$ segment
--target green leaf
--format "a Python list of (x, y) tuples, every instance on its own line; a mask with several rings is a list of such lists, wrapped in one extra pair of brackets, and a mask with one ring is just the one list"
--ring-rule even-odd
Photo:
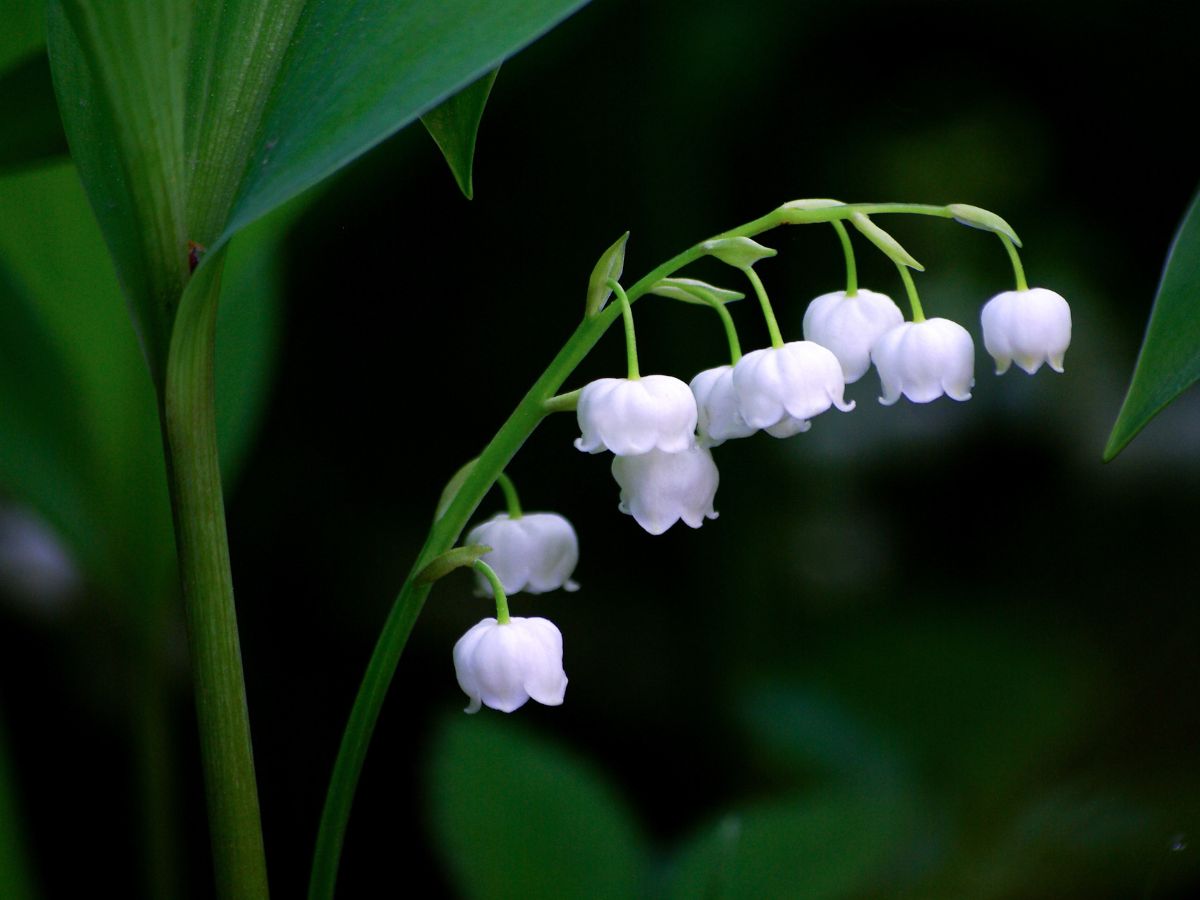
[(611, 295), (612, 291), (608, 284), (609, 280), (619, 280), (623, 272), (625, 249), (630, 232), (627, 231), (601, 255), (589, 277), (585, 308), (585, 315), (589, 317), (596, 315), (603, 309)]
[(583, 4), (583, 0), (448, 0), (440, 2), (399, 3), (394, 0), (309, 0), (298, 19), (261, 122), (235, 206), (224, 233), (224, 238), (332, 173), (457, 92), (470, 85)]
[(148, 363), (156, 382), (162, 378), (174, 311), (189, 273), (186, 230), (183, 223), (186, 176), (184, 137), (184, 103), (191, 6), (189, 0), (159, 0), (151, 5), (127, 2), (93, 3), (82, 0), (47, 0), (47, 45), (64, 127), (72, 153), (127, 296)]
[(4, 889), (4, 897), (8, 900), (31, 900), (35, 896), (34, 881), (31, 871), (27, 843), (21, 831), (25, 821), (19, 810), (17, 785), (23, 783), (12, 769), (8, 751), (7, 731), (0, 718), (0, 883)]
[(702, 245), (704, 251), (725, 263), (740, 269), (749, 268), (762, 259), (775, 256), (777, 251), (760, 244), (746, 236), (705, 241)]
[(461, 191), (468, 200), (473, 198), (473, 161), (478, 130), (486, 103), (499, 70), (497, 69), (484, 76), (421, 117), (421, 121), (442, 152)]
[[(23, 293), (54, 350), (36, 343), (37, 365), (20, 366), (20, 356), (0, 352), (0, 382), (12, 378), (22, 401), (0, 399), (0, 409), (19, 410), (23, 402), (31, 403), (44, 428), (75, 409), (80, 419), (78, 440), (61, 424), (53, 426), (54, 454), (68, 453), (63, 462), (75, 474), (63, 477), (65, 486), (72, 479), (82, 482), (81, 525), (63, 534), (92, 578), (100, 580), (114, 597), (159, 598), (170, 583), (173, 538), (154, 392), (101, 235), (75, 171), (69, 163), (58, 163), (0, 178), (0, 257)], [(24, 447), (25, 465), (44, 465), (37, 443)], [(36, 483), (23, 477), (4, 485), (7, 490), (32, 490)], [(59, 518), (39, 501), (36, 505), (54, 524), (61, 525)], [(61, 375), (50, 364), (55, 357), (61, 359)], [(35, 399), (47, 396), (57, 398), (46, 404)], [(13, 327), (5, 315), (5, 331)]]
[(899, 895), (894, 877), (885, 877), (888, 865), (904, 847), (916, 817), (909, 799), (881, 791), (869, 796), (848, 790), (818, 792), (798, 799), (761, 804), (729, 816), (688, 843), (676, 859), (669, 896), (673, 898), (747, 898), (784, 897), (815, 900), (861, 896)]
[(461, 896), (470, 898), (525, 897), (584, 898), (625, 898), (643, 895), (648, 859), (642, 837), (628, 809), (592, 765), (521, 729), (517, 722), (486, 710), (474, 717), (459, 715), (445, 723), (431, 749), (428, 775), (430, 810), (435, 841)]
[(650, 288), (649, 293), (688, 303), (702, 305), (727, 304), (744, 298), (744, 294), (736, 291), (720, 288), (697, 279), (680, 277), (661, 279)]
[(45, 11), (42, 4), (28, 0), (0, 0), (0, 22), (4, 23), (0, 30), (0, 71), (5, 70), (37, 51), (43, 50), (45, 43)]
[(1003, 218), (985, 209), (965, 204), (951, 204), (946, 207), (952, 214), (954, 219), (962, 224), (979, 229), (989, 231), (1006, 236), (1019, 248), (1023, 245), (1013, 229)]
[(1160, 411), (1200, 378), (1200, 194), (1196, 195), (1168, 254), (1145, 336), (1128, 391), (1104, 452), (1104, 461), (1111, 461), (1146, 425)]
[(57, 107), (47, 59), (44, 52), (37, 52), (0, 75), (0, 170), (26, 165), (64, 154), (67, 148)]
[(869, 240), (895, 263), (920, 271), (924, 271), (924, 267), (903, 248), (896, 239), (869, 219), (869, 217), (861, 213), (854, 213), (851, 219), (852, 224)]

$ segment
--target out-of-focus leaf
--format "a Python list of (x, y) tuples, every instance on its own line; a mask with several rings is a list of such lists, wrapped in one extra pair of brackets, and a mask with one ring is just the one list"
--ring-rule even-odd
[(44, 47), (45, 39), (45, 12), (42, 3), (29, 0), (0, 0), (0, 22), (4, 23), (0, 30), (0, 71), (4, 71), (21, 60)]
[(1176, 236), (1167, 258), (1145, 336), (1128, 391), (1104, 452), (1104, 459), (1109, 462), (1137, 435), (1154, 416), (1200, 378), (1200, 194), (1197, 194)]
[(20, 286), (0, 255), (0, 450), (0, 491), (35, 507), (78, 550), (88, 547), (87, 522), (89, 516), (87, 493), (89, 468), (84, 427), (73, 375), (26, 291)]
[(28, 863), (29, 856), (21, 830), (22, 817), (19, 811), (18, 799), (14, 787), (16, 780), (11, 769), (8, 755), (7, 736), (2, 719), (0, 719), (0, 885), (6, 900), (31, 900), (35, 895), (33, 880)]
[(445, 0), (439, 3), (398, 3), (393, 0), (310, 0), (299, 17), (264, 115), (225, 237), (327, 176), (491, 70), (582, 5), (582, 0)]
[(641, 837), (629, 811), (593, 767), (556, 746), (528, 735), (509, 719), (502, 719), (485, 710), (475, 717), (459, 716), (445, 723), (431, 749), (429, 777), (431, 816), (438, 848), (461, 895), (468, 898), (528, 897), (583, 898), (641, 896), (648, 862)]
[(473, 161), (478, 130), (487, 100), (499, 70), (494, 70), (451, 97), (421, 117), (422, 122), (442, 152), (462, 193), (470, 200), (473, 196)]
[(732, 814), (688, 843), (675, 860), (668, 896), (682, 900), (700, 897), (717, 899), (778, 897), (819, 900), (845, 897), (899, 895), (895, 877), (888, 877), (885, 891), (870, 894), (867, 889), (881, 880), (887, 866), (905, 846), (916, 818), (910, 800), (880, 792), (870, 797), (850, 792), (826, 792), (747, 808), (745, 812)]
[(47, 44), (64, 127), (79, 172), (115, 264), (120, 283), (127, 297), (154, 380), (162, 378), (174, 311), (188, 275), (187, 239), (183, 222), (186, 178), (184, 138), (184, 104), (191, 7), (189, 0), (162, 0), (147, 4), (123, 2), (94, 3), (83, 0), (47, 0)]
[(585, 314), (590, 317), (603, 309), (613, 291), (608, 285), (609, 280), (619, 280), (623, 272), (625, 251), (626, 244), (630, 233), (627, 231), (601, 255), (590, 274), (585, 302)]
[[(54, 351), (38, 359), (61, 358), (65, 374), (55, 381), (43, 366), (31, 370), (23, 389), (30, 397), (55, 392), (59, 407), (78, 409), (82, 448), (68, 459), (87, 494), (83, 504), (88, 517), (85, 530), (64, 534), (91, 578), (100, 579), (116, 596), (159, 596), (170, 576), (173, 541), (154, 394), (103, 241), (73, 167), (66, 162), (10, 175), (0, 180), (0, 256), (33, 305)], [(1, 378), (15, 372), (9, 359), (0, 357)], [(59, 413), (52, 405), (38, 411), (48, 421)], [(59, 522), (39, 502), (38, 509), (55, 524)]]
[(38, 162), (65, 153), (67, 148), (57, 107), (47, 59), (43, 52), (37, 52), (0, 74), (0, 170)]

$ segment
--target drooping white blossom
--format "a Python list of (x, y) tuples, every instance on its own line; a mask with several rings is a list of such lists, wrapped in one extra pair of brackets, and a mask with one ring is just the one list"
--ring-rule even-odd
[(1044, 362), (1057, 372), (1063, 372), (1063, 359), (1070, 343), (1072, 324), (1070, 307), (1066, 300), (1056, 292), (1041, 287), (1024, 290), (1005, 291), (992, 298), (983, 308), (981, 315), (984, 345), (995, 361), (997, 374), (1004, 374), (1013, 362), (1029, 374), (1034, 374)]
[(699, 528), (706, 518), (714, 519), (718, 516), (713, 507), (719, 480), (719, 474), (709, 449), (695, 445), (681, 453), (668, 453), (658, 450), (635, 456), (617, 456), (613, 459), (612, 472), (621, 489), (619, 507), (621, 511), (632, 516), (649, 534), (660, 535), (681, 519), (692, 528)]
[(839, 360), (830, 350), (811, 341), (790, 342), (779, 348), (764, 348), (747, 354), (734, 366), (733, 383), (740, 414), (748, 426), (763, 429), (774, 437), (786, 437), (809, 429), (811, 418), (834, 406), (843, 411), (853, 410), (854, 402), (844, 402), (844, 378)]
[(945, 394), (958, 401), (970, 399), (973, 385), (974, 345), (970, 335), (961, 325), (943, 318), (934, 318), (919, 322), (906, 322), (887, 332), (878, 340), (871, 354), (881, 380), (882, 390), (880, 403), (891, 406), (903, 395), (917, 403), (927, 403)]
[(458, 683), (470, 700), (465, 712), (476, 713), (482, 704), (502, 712), (512, 712), (531, 698), (545, 705), (561, 705), (568, 681), (562, 666), (563, 646), (561, 632), (552, 622), (540, 617), (513, 617), (503, 625), (490, 616), (472, 627), (454, 644), (453, 657)]
[(870, 352), (877, 340), (889, 330), (903, 323), (904, 315), (888, 295), (860, 288), (853, 296), (841, 291), (823, 294), (810, 302), (803, 319), (803, 331), (805, 339), (821, 345), (833, 352), (841, 365), (846, 384), (853, 383), (865, 374), (871, 363)]
[[(555, 513), (536, 512), (526, 513), (515, 519), (504, 513), (474, 527), (467, 535), (466, 543), (490, 546), (492, 550), (482, 557), (500, 579), (506, 593), (524, 592), (538, 594), (561, 588), (568, 591), (575, 591), (579, 586), (570, 578), (577, 564), (579, 555), (578, 541), (574, 529), (564, 517)], [(487, 578), (477, 572), (477, 594), (492, 596), (492, 587)]]
[(655, 449), (670, 453), (683, 451), (693, 444), (697, 415), (695, 398), (687, 384), (671, 376), (649, 375), (634, 379), (603, 378), (589, 383), (582, 389), (577, 406), (578, 423), (582, 434), (574, 443), (577, 448), (588, 453), (599, 453), (606, 449), (619, 456), (643, 454)]
[(700, 446), (715, 447), (727, 440), (749, 436), (757, 430), (746, 424), (739, 411), (733, 384), (733, 365), (724, 365), (700, 372), (691, 380), (690, 387), (695, 398), (698, 412), (697, 429)]

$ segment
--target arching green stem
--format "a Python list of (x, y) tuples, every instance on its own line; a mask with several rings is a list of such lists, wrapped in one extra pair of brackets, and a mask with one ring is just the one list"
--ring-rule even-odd
[(913, 279), (907, 266), (897, 264), (897, 268), (904, 283), (912, 312), (912, 321), (916, 323), (925, 321), (925, 317)]
[(502, 625), (510, 623), (510, 617), (506, 594), (503, 585), (494, 570), (481, 559), (477, 559), (473, 564), (473, 568), (485, 576), (491, 585), (496, 605), (497, 614), (496, 615), (497, 623)]
[(1023, 291), (1028, 290), (1025, 274), (1016, 247), (1007, 235), (999, 234), (998, 236), (1007, 251), (1013, 267), (1017, 291)]
[(509, 519), (513, 520), (520, 519), (523, 514), (518, 495), (515, 486), (510, 478), (505, 473), (501, 472), (497, 477), (497, 481), (505, 497)]
[(832, 224), (841, 242), (845, 259), (846, 275), (846, 296), (853, 296), (857, 294), (858, 286), (855, 255), (849, 234), (842, 222), (834, 220)]
[(781, 348), (785, 345), (763, 283), (752, 267), (746, 266), (743, 270), (752, 284), (761, 306), (773, 347), (777, 349)]
[(712, 306), (721, 320), (725, 331), (730, 353), (731, 365), (736, 365), (742, 356), (740, 343), (732, 317), (725, 305), (719, 301), (715, 301)]
[(629, 380), (636, 380), (640, 378), (634, 325), (631, 308), (630, 301), (624, 289), (614, 280), (610, 279), (607, 284), (617, 296), (623, 319), (625, 334), (628, 372), (627, 376)]
[[(368, 664), (346, 726), (331, 777), (318, 832), (309, 887), (309, 900), (332, 900), (339, 860), (354, 794), (377, 719), (407, 640), (429, 594), (430, 585), (414, 579), (432, 560), (454, 546), (467, 523), (500, 474), (549, 411), (573, 408), (575, 393), (554, 395), (622, 312), (623, 303), (610, 304), (582, 321), (487, 445), (432, 526), (389, 613)], [(697, 243), (658, 266), (617, 296), (631, 305), (662, 280), (706, 255), (705, 242), (732, 237), (753, 237), (780, 226), (844, 220), (856, 212), (872, 213), (901, 212), (954, 218), (945, 207), (892, 204), (861, 204), (807, 210), (780, 208), (747, 223)]]

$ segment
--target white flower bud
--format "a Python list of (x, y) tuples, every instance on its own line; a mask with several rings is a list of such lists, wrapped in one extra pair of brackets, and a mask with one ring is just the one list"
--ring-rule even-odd
[[(559, 514), (534, 512), (513, 519), (503, 512), (471, 529), (465, 543), (486, 545), (494, 548), (482, 557), (500, 579), (506, 593), (524, 592), (538, 594), (561, 588), (568, 591), (577, 590), (578, 585), (569, 578), (577, 565), (579, 553), (577, 536), (570, 523)], [(482, 574), (477, 573), (477, 594), (492, 597), (491, 583)]]
[(997, 374), (1003, 374), (1013, 362), (1029, 374), (1034, 374), (1044, 362), (1057, 372), (1063, 372), (1063, 359), (1070, 342), (1072, 325), (1069, 303), (1060, 295), (1043, 287), (1024, 290), (1005, 291), (992, 298), (983, 308), (981, 316), (985, 348), (995, 360)]
[(974, 345), (969, 333), (959, 324), (943, 318), (933, 318), (920, 322), (906, 322), (884, 334), (870, 354), (880, 376), (883, 393), (879, 401), (885, 405), (893, 405), (902, 394), (917, 403), (927, 403), (945, 394), (961, 402), (970, 399), (973, 385)]
[(810, 302), (803, 319), (804, 338), (825, 347), (834, 353), (841, 365), (846, 383), (852, 383), (863, 377), (870, 365), (870, 351), (879, 338), (888, 331), (904, 322), (903, 313), (889, 296), (861, 288), (853, 297), (842, 291), (823, 294)]
[(531, 698), (545, 705), (561, 705), (568, 681), (562, 666), (563, 646), (561, 632), (552, 622), (540, 617), (513, 617), (504, 625), (489, 617), (478, 623), (459, 639), (452, 650), (458, 684), (470, 699), (465, 712), (476, 713), (482, 704), (502, 712), (512, 712)]
[(697, 417), (696, 402), (687, 384), (671, 376), (650, 375), (635, 379), (604, 378), (591, 382), (582, 389), (577, 406), (577, 417), (582, 436), (575, 441), (575, 446), (584, 452), (597, 453), (607, 449), (619, 456), (643, 454), (656, 449), (670, 453), (681, 452), (693, 444)]
[(690, 387), (695, 397), (698, 412), (697, 427), (700, 446), (715, 447), (729, 439), (747, 437), (757, 430), (746, 424), (738, 410), (737, 400), (733, 385), (733, 366), (725, 365), (703, 371), (692, 379)]
[(621, 489), (619, 511), (632, 515), (641, 527), (651, 534), (660, 535), (681, 519), (692, 528), (699, 528), (705, 519), (718, 518), (713, 506), (720, 476), (708, 448), (694, 446), (682, 453), (668, 453), (657, 450), (637, 456), (617, 456), (613, 459), (612, 472)]
[(733, 381), (740, 414), (749, 427), (764, 429), (774, 437), (786, 437), (809, 429), (812, 425), (808, 420), (835, 405), (842, 411), (852, 411), (855, 402), (843, 402), (844, 378), (838, 358), (828, 349), (810, 341), (789, 342), (780, 348), (765, 348), (748, 353), (734, 366)]

